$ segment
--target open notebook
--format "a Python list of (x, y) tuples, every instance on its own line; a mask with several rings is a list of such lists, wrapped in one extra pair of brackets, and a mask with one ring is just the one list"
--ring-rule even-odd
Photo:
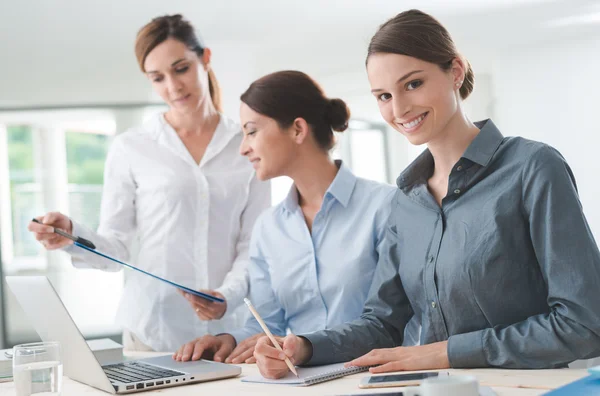
[(297, 370), (299, 377), (290, 372), (283, 378), (275, 380), (267, 379), (259, 375), (253, 376), (243, 377), (241, 382), (263, 383), (302, 386), (307, 386), (353, 374), (369, 370), (368, 367), (354, 367), (344, 368), (344, 363), (335, 364), (311, 367), (298, 367)]

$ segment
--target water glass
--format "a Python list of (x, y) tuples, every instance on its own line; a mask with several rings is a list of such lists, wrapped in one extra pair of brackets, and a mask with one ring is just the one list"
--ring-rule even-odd
[(45, 395), (57, 396), (61, 395), (63, 371), (63, 365), (61, 356), (60, 345), (58, 342), (43, 342), (39, 343), (32, 343), (13, 346), (13, 375), (16, 392), (16, 396)]

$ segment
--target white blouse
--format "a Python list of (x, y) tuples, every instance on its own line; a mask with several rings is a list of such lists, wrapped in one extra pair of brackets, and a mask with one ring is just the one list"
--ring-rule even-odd
[[(220, 321), (201, 321), (186, 299), (176, 292), (176, 288), (135, 271), (128, 270), (116, 322), (134, 333), (143, 343), (158, 351), (174, 351), (183, 344), (199, 336), (229, 331), (240, 326), (245, 318), (243, 307), (236, 311), (248, 291), (247, 263), (249, 242), (254, 222), (260, 213), (270, 205), (270, 183), (256, 180), (252, 165), (238, 153), (242, 137), (240, 126), (221, 115), (220, 122), (198, 166), (175, 131), (165, 120), (163, 114), (158, 114), (142, 125), (115, 137), (107, 157), (99, 229), (94, 232), (73, 221), (73, 234), (92, 241), (98, 250), (162, 277), (194, 289), (215, 289), (226, 297), (228, 306), (226, 314)], [(88, 267), (117, 272), (121, 266), (74, 246), (64, 249), (72, 255), (73, 266)]]

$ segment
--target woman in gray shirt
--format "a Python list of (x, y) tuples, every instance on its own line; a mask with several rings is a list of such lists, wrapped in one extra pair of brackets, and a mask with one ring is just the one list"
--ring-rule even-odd
[[(386, 251), (381, 256), (367, 303), (360, 319), (323, 331), (281, 339), (285, 352), (295, 364), (324, 364), (351, 360), (352, 365), (377, 365), (371, 372), (471, 367), (539, 368), (563, 367), (571, 361), (600, 356), (600, 309), (598, 290), (600, 283), (600, 253), (582, 211), (573, 174), (562, 156), (550, 146), (518, 137), (504, 137), (490, 120), (472, 123), (464, 113), (462, 102), (473, 90), (474, 78), (469, 63), (458, 53), (449, 34), (437, 20), (417, 9), (401, 13), (382, 25), (370, 42), (367, 60), (367, 71), (372, 90), (385, 120), (414, 144), (427, 144), (427, 148), (399, 177), (388, 226)], [(264, 338), (258, 342), (255, 353), (260, 370), (265, 377), (278, 378), (288, 371), (277, 350)], [(421, 346), (401, 348), (404, 326), (416, 314), (422, 323)]]

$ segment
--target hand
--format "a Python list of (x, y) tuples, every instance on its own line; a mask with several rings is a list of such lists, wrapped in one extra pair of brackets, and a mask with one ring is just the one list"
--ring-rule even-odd
[(289, 370), (285, 362), (286, 355), (294, 365), (300, 365), (308, 361), (312, 354), (312, 346), (307, 339), (291, 334), (284, 338), (280, 337), (275, 337), (277, 341), (283, 349), (283, 353), (275, 348), (268, 337), (261, 337), (257, 342), (254, 353), (260, 373), (264, 378), (273, 379), (283, 378)]
[(350, 362), (346, 363), (345, 367), (352, 366), (367, 366), (380, 365), (370, 369), (370, 373), (379, 373), (397, 371), (407, 371), (450, 368), (447, 352), (447, 341), (444, 341), (425, 345), (409, 347), (400, 347), (384, 349), (376, 349)]
[(227, 363), (239, 364), (242, 363), (256, 363), (256, 359), (254, 356), (254, 352), (255, 346), (258, 340), (266, 334), (260, 333), (253, 336), (247, 338), (238, 344), (237, 346), (225, 361)]
[(234, 337), (229, 334), (222, 334), (218, 336), (208, 335), (196, 339), (180, 347), (173, 355), (173, 360), (179, 361), (198, 360), (202, 358), (208, 359), (212, 359), (217, 362), (222, 362), (227, 358), (234, 348), (236, 344)]
[[(227, 309), (227, 302), (213, 302), (178, 289), (178, 292), (184, 296), (190, 303), (199, 318), (206, 321), (219, 319), (223, 317)], [(213, 290), (200, 290), (201, 292), (224, 299), (226, 298), (220, 293)]]
[(43, 216), (36, 217), (37, 220), (44, 224), (39, 224), (32, 221), (28, 224), (28, 230), (34, 233), (36, 240), (40, 241), (43, 246), (48, 250), (52, 250), (61, 248), (74, 243), (73, 241), (54, 233), (54, 228), (60, 229), (72, 235), (72, 222), (68, 217), (58, 212), (50, 212)]

